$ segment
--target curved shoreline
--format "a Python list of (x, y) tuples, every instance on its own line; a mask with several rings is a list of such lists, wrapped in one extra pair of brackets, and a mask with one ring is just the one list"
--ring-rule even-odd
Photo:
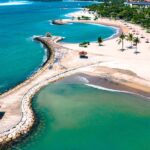
[[(108, 24), (103, 22), (99, 23), (101, 22), (98, 22), (90, 20), (75, 20), (67, 19), (64, 19), (60, 20), (54, 20), (55, 22), (55, 24), (61, 25), (59, 24), (64, 25), (71, 23), (77, 23), (88, 24), (100, 26), (109, 27), (115, 30), (115, 33), (112, 35), (104, 39), (106, 42), (106, 40), (110, 40), (115, 38), (119, 36), (123, 31), (124, 33), (124, 29), (120, 26), (118, 26), (114, 24)], [(70, 42), (69, 41), (70, 44), (75, 44)], [(69, 43), (68, 42), (67, 42), (63, 42), (65, 43)], [(93, 41), (91, 42), (95, 42), (97, 41)]]
[(104, 87), (103, 86), (99, 86), (91, 84), (86, 84), (87, 86), (92, 87), (96, 89), (98, 89), (106, 91), (114, 92), (119, 93), (130, 94), (134, 96), (136, 96), (150, 100), (150, 97), (146, 96), (145, 97), (143, 93), (143, 95), (141, 94), (140, 94), (130, 91), (119, 90), (118, 88), (118, 90)]
[[(36, 85), (27, 91), (25, 95), (24, 94), (21, 100), (21, 120), (14, 126), (10, 129), (5, 131), (5, 132), (0, 133), (0, 145), (4, 145), (7, 143), (13, 142), (19, 138), (20, 138), (26, 135), (31, 129), (33, 125), (35, 120), (34, 113), (31, 106), (32, 97), (44, 86), (61, 78), (63, 78), (69, 71), (69, 76), (71, 73), (71, 72), (79, 68), (76, 68), (72, 70), (69, 70), (66, 72), (61, 73), (62, 77), (58, 77), (61, 76), (58, 74), (57, 76), (56, 74), (56, 79), (53, 80), (55, 77), (51, 77), (52, 81), (46, 81), (46, 83), (43, 82), (41, 85)], [(45, 48), (46, 46), (47, 52), (47, 59), (46, 61), (38, 71), (34, 75), (29, 77), (27, 80), (22, 83), (18, 85), (14, 88), (0, 95), (0, 98), (6, 97), (29, 83), (35, 78), (37, 77), (48, 68), (50, 64), (52, 65), (54, 61), (55, 50), (53, 46), (53, 43), (49, 44), (44, 38), (45, 37), (35, 37), (34, 40), (38, 41), (44, 45)], [(54, 42), (57, 42), (63, 38), (61, 38), (60, 37)]]
[[(4, 97), (2, 96), (6, 96), (8, 95), (12, 92), (20, 88), (25, 84), (28, 84), (30, 81), (31, 80), (36, 77), (36, 76), (40, 74), (41, 70), (45, 71), (44, 70), (45, 66), (46, 65), (48, 60), (49, 60), (50, 54), (48, 53), (50, 53), (49, 49), (46, 53), (47, 59), (46, 57), (46, 61), (43, 62), (37, 70), (33, 71), (30, 75), (25, 78), (25, 80), (24, 80), (18, 84), (0, 94), (0, 98)], [(119, 36), (122, 32), (122, 29), (118, 26), (106, 24), (101, 24), (92, 22), (76, 21), (78, 20), (74, 21), (63, 21), (66, 19), (62, 20), (62, 22), (64, 22), (66, 24), (70, 22), (71, 23), (82, 23), (94, 25), (94, 24), (96, 25), (100, 25), (108, 27), (108, 26), (115, 29), (117, 31), (114, 34), (109, 37), (103, 40), (107, 41), (105, 40), (110, 40), (115, 38)], [(68, 42), (64, 42), (62, 41), (62, 43), (76, 44), (74, 43)], [(63, 40), (63, 37), (61, 37), (57, 42)], [(34, 38), (33, 36), (33, 40), (34, 40), (39, 36), (35, 36)], [(95, 42), (97, 41), (92, 41), (92, 43)], [(44, 45), (46, 48), (46, 49), (48, 48)], [(60, 20), (55, 20), (58, 21)]]
[[(109, 27), (116, 30), (114, 34), (109, 37), (103, 40), (107, 41), (105, 40), (110, 40), (115, 38), (119, 36), (123, 31), (123, 29), (119, 26), (112, 24), (113, 25), (102, 23), (96, 22), (88, 20), (89, 21), (83, 20), (72, 20), (74, 21), (70, 21), (68, 22), (75, 23), (80, 23), (89, 24), (96, 25), (100, 26)], [(95, 40), (94, 42), (96, 42)]]
[[(33, 125), (35, 120), (34, 113), (31, 106), (32, 97), (43, 87), (47, 85), (52, 82), (54, 82), (60, 79), (80, 71), (80, 69), (97, 65), (102, 62), (99, 61), (94, 62), (89, 64), (83, 65), (79, 67), (77, 66), (64, 71), (64, 70), (59, 72), (55, 75), (52, 75), (48, 77), (45, 77), (44, 80), (42, 80), (35, 84), (27, 90), (21, 99), (22, 103), (21, 104), (22, 116), (20, 122), (16, 125), (8, 130), (2, 133), (0, 133), (0, 146), (1, 144), (3, 145), (10, 142), (11, 141), (15, 141), (15, 139), (17, 139), (27, 134), (31, 129)], [(17, 90), (24, 86), (33, 81), (33, 79), (38, 78), (38, 76), (46, 71), (46, 69), (49, 70), (50, 65), (54, 64), (55, 50), (54, 44), (60, 39), (58, 39), (55, 41), (50, 41), (52, 42), (47, 41), (47, 38), (43, 37), (37, 37), (36, 40), (37, 40), (43, 44), (48, 50), (51, 54), (44, 65), (35, 75), (31, 76), (31, 78), (27, 80), (13, 89), (7, 92), (0, 96), (0, 98), (7, 96), (10, 94), (14, 93)]]
[[(6, 143), (13, 142), (17, 139), (23, 137), (28, 134), (33, 126), (33, 125), (35, 121), (34, 113), (31, 106), (32, 97), (43, 87), (47, 85), (52, 82), (54, 82), (58, 80), (67, 76), (69, 76), (76, 73), (80, 71), (78, 70), (82, 68), (94, 66), (100, 63), (101, 62), (97, 62), (95, 63), (90, 64), (80, 67), (70, 68), (72, 69), (67, 70), (55, 75), (45, 79), (37, 84), (36, 84), (28, 90), (22, 98), (21, 100), (22, 102), (21, 106), (22, 112), (22, 117), (20, 121), (16, 126), (11, 129), (0, 134), (0, 143), (1, 145), (5, 145)], [(53, 54), (50, 58), (53, 59), (53, 61), (52, 60), (48, 60), (52, 62), (55, 61), (54, 60), (54, 48), (53, 46), (48, 44), (46, 41), (41, 38), (37, 38), (37, 40), (44, 44)]]
[[(21, 119), (16, 125), (16, 126), (9, 130), (4, 131), (6, 132), (0, 133), (0, 146), (1, 144), (3, 145), (17, 139), (26, 134), (29, 132), (34, 123), (34, 119), (35, 120), (33, 111), (31, 107), (31, 99), (33, 95), (31, 94), (34, 94), (29, 92), (31, 91), (27, 91), (28, 95), (29, 93), (28, 97), (25, 95), (23, 96), (21, 104), (22, 115)], [(40, 69), (37, 73), (27, 80), (13, 89), (7, 92), (0, 96), (2, 97), (6, 96), (12, 92), (14, 92), (21, 87), (29, 82), (34, 78), (40, 74), (44, 69), (48, 67), (48, 63), (51, 64), (53, 63), (54, 59), (54, 51), (53, 47), (50, 47), (45, 41), (38, 37), (34, 39), (42, 43), (47, 49), (47, 61), (43, 64), (43, 68)]]
[[(34, 115), (34, 113), (31, 106), (32, 97), (43, 87), (47, 85), (52, 82), (54, 82), (60, 79), (75, 73), (79, 69), (92, 66), (98, 63), (100, 62), (98, 62), (96, 63), (95, 63), (84, 65), (86, 66), (72, 68), (66, 71), (64, 71), (55, 75), (45, 79), (45, 80), (38, 83), (33, 86), (26, 92), (25, 93), (21, 99), (21, 112), (22, 116), (20, 121), (15, 125), (11, 128), (1, 133), (0, 134), (0, 145), (1, 147), (5, 145), (7, 144), (5, 143), (15, 142), (17, 139), (22, 137), (26, 135), (31, 129), (33, 125), (35, 120)], [(41, 72), (43, 71), (44, 73), (44, 69), (48, 67), (49, 63), (50, 64), (52, 65), (54, 61), (54, 51), (53, 43), (49, 44), (46, 40), (46, 39), (39, 37), (36, 38), (36, 39), (46, 46), (51, 53), (50, 57), (45, 65), (41, 70)], [(22, 86), (30, 81), (35, 78), (35, 76), (32, 76), (32, 78), (24, 83), (23, 83), (10, 91), (4, 95), (2, 95), (3, 97), (11, 93), (9, 92), (14, 92), (20, 88), (22, 88), (19, 86)], [(56, 42), (60, 40), (62, 38), (58, 38), (56, 41)], [(37, 72), (36, 76), (36, 78), (39, 74)]]
[[(34, 115), (34, 113), (31, 106), (32, 97), (42, 88), (50, 83), (55, 82), (67, 76), (71, 76), (69, 75), (76, 73), (77, 70), (82, 68), (74, 68), (67, 71), (62, 72), (62, 73), (52, 77), (49, 79), (44, 80), (43, 82), (36, 85), (27, 91), (25, 95), (23, 96), (22, 101), (22, 108), (21, 106), (22, 112), (22, 116), (21, 120), (16, 126), (11, 129), (7, 130), (7, 131), (0, 134), (0, 146), (10, 142), (15, 142), (15, 140), (24, 136), (29, 133), (31, 129), (33, 126), (35, 120)], [(87, 66), (83, 66), (83, 68), (85, 67), (89, 67), (89, 65)], [(91, 64), (91, 66), (95, 65), (96, 64)]]
[[(32, 75), (27, 78), (28, 79), (24, 81), (13, 88), (0, 95), (0, 98), (4, 97), (14, 92), (18, 89), (25, 85), (26, 84), (27, 84), (33, 79), (37, 76), (41, 74), (48, 66), (47, 67), (48, 63), (51, 63), (51, 58), (49, 57), (53, 57), (55, 56), (51, 56), (52, 51), (51, 50), (52, 46), (51, 49), (48, 44), (47, 44), (43, 41), (41, 41), (41, 45), (42, 43), (47, 49), (47, 58), (45, 62), (43, 64), (35, 73), (35, 74)], [(33, 39), (39, 41), (39, 37), (36, 37)]]

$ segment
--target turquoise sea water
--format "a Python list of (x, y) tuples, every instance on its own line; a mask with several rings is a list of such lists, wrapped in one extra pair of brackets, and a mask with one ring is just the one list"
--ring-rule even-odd
[[(16, 145), (11, 148), (13, 150), (62, 150), (141, 150), (150, 150), (150, 102), (143, 98), (131, 95), (120, 93), (110, 92), (96, 89), (79, 84), (75, 84), (55, 83), (56, 84), (51, 84), (40, 91), (33, 99), (33, 105), (38, 121), (37, 126), (29, 136)], [(38, 43), (33, 42), (31, 37), (34, 35), (39, 35), (44, 34), (49, 31), (56, 35), (60, 35), (67, 38), (65, 38), (64, 42), (70, 42), (95, 41), (100, 34), (103, 38), (107, 38), (114, 34), (116, 30), (108, 27), (95, 25), (77, 23), (60, 26), (53, 25), (50, 23), (52, 19), (67, 18), (66, 14), (77, 10), (82, 6), (90, 4), (92, 3), (82, 2), (70, 3), (60, 2), (44, 3), (40, 2), (32, 3), (27, 1), (24, 3), (18, 0), (14, 6), (6, 0), (3, 0), (4, 4), (0, 0), (0, 85), (0, 93), (11, 88), (24, 80), (28, 77), (41, 66), (45, 59), (45, 51), (40, 47)]]
[(72, 84), (56, 83), (48, 86), (43, 89), (34, 97), (33, 102), (33, 108), (34, 108), (39, 121), (37, 128), (35, 128), (33, 133), (25, 140), (24, 140), (14, 147), (14, 149), (27, 150), (94, 150), (149, 150), (150, 148), (150, 102), (146, 99), (131, 95), (100, 90), (78, 84)]
[(40, 35), (44, 34), (49, 31), (53, 34), (58, 35), (62, 35), (60, 36), (66, 37), (65, 42), (74, 42), (91, 41), (95, 41), (99, 35), (105, 38), (110, 36), (115, 33), (115, 29), (112, 28), (86, 24), (72, 24), (60, 26), (55, 25), (51, 25), (50, 21), (54, 19), (63, 18), (67, 18), (65, 15), (71, 12), (77, 11), (81, 6), (85, 6), (91, 4), (91, 2), (74, 2), (76, 3), (68, 2), (36, 2), (16, 0), (12, 0), (8, 2), (7, 0), (2, 0), (0, 3), (0, 94), (7, 90), (15, 86), (23, 81), (36, 71), (42, 65), (45, 60), (45, 51), (41, 48), (39, 44), (32, 41), (32, 35)]

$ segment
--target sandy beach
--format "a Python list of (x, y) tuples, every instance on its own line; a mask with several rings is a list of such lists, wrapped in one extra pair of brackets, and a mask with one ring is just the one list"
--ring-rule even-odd
[[(133, 71), (135, 73), (139, 76), (149, 81), (150, 81), (150, 71), (149, 67), (150, 63), (150, 43), (145, 43), (146, 39), (150, 39), (150, 34), (145, 32), (142, 27), (128, 23), (123, 22), (125, 21), (117, 20), (113, 20), (105, 18), (101, 18), (95, 21), (93, 20), (86, 20), (88, 21), (80, 20), (82, 21), (75, 20), (72, 22), (83, 22), (101, 24), (118, 27), (126, 34), (131, 33), (133, 33), (133, 30), (137, 31), (138, 35), (135, 34), (136, 37), (137, 35), (140, 39), (140, 43), (138, 46), (138, 50), (140, 53), (136, 55), (135, 53), (134, 55), (135, 47), (131, 49), (127, 47), (129, 47), (131, 42), (125, 41), (125, 51), (122, 52), (120, 51), (121, 45), (118, 45), (118, 41), (117, 43), (118, 38), (114, 38), (110, 40), (106, 40), (103, 42), (103, 46), (99, 46), (97, 42), (92, 43), (86, 48), (79, 47), (79, 44), (72, 44), (66, 43), (62, 46), (67, 47), (71, 49), (79, 51), (84, 50), (90, 53), (101, 55), (101, 61), (103, 61), (102, 66), (104, 66), (112, 68), (118, 68), (120, 69)], [(93, 14), (88, 14), (88, 12), (79, 11), (79, 12), (69, 14), (69, 16), (72, 16), (76, 18), (83, 15), (88, 16), (92, 18), (94, 18)], [(142, 35), (145, 38), (141, 38)]]
[[(117, 41), (118, 37), (104, 41), (103, 46), (99, 46), (96, 42), (91, 43), (87, 48), (79, 47), (79, 44), (75, 44), (63, 43), (57, 41), (61, 39), (57, 37), (47, 38), (49, 37), (42, 37), (42, 40), (49, 45), (48, 49), (50, 48), (54, 50), (54, 54), (53, 59), (49, 58), (44, 67), (36, 74), (27, 81), (26, 81), (17, 87), (11, 90), (0, 96), (0, 101), (1, 111), (4, 111), (5, 113), (4, 117), (0, 121), (0, 143), (4, 143), (6, 139), (9, 140), (13, 139), (11, 135), (9, 139), (9, 135), (15, 132), (20, 134), (20, 135), (25, 133), (21, 131), (26, 127), (20, 125), (24, 120), (24, 124), (26, 124), (31, 127), (34, 123), (32, 121), (28, 121), (28, 117), (34, 115), (31, 113), (27, 118), (28, 110), (32, 110), (30, 102), (35, 93), (39, 91), (43, 87), (50, 83), (75, 74), (79, 74), (87, 79), (89, 84), (100, 86), (113, 89), (132, 92), (141, 95), (148, 97), (150, 96), (150, 44), (145, 42), (146, 38), (147, 38), (150, 39), (150, 35), (144, 31), (141, 27), (120, 21), (116, 21), (104, 18), (102, 20), (101, 18), (95, 21), (93, 20), (86, 21), (84, 20), (63, 20), (69, 22), (73, 22), (92, 23), (101, 24), (118, 27), (122, 31), (126, 33), (132, 32), (134, 28), (139, 33), (138, 37), (142, 34), (145, 38), (140, 38), (141, 42), (138, 46), (138, 50), (140, 53), (134, 54), (135, 48), (131, 49), (127, 48), (130, 44), (130, 42), (125, 42), (125, 51), (120, 51), (121, 45), (118, 45), (116, 41)], [(79, 56), (79, 51), (84, 51), (88, 52), (88, 59), (81, 59)], [(83, 15), (83, 11), (79, 11), (68, 15), (75, 17)], [(86, 15), (93, 17), (92, 15), (87, 12)], [(25, 107), (27, 109), (21, 109)]]

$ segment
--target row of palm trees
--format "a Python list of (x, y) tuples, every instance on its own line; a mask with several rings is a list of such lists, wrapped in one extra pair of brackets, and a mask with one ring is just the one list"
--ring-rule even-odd
[(119, 37), (118, 44), (122, 44), (122, 46), (121, 50), (124, 51), (125, 50), (124, 45), (124, 40), (130, 41), (131, 44), (129, 48), (133, 48), (133, 44), (136, 48), (135, 52), (136, 54), (139, 53), (137, 49), (138, 44), (140, 43), (140, 39), (137, 37), (133, 37), (135, 36), (131, 33), (130, 33), (127, 35), (126, 36), (123, 32)]

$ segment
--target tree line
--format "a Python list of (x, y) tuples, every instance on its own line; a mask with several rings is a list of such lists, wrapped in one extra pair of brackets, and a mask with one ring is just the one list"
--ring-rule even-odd
[(141, 7), (138, 6), (132, 7), (124, 5), (123, 1), (119, 2), (117, 1), (119, 0), (112, 0), (111, 2), (107, 0), (105, 0), (105, 2), (101, 4), (96, 4), (89, 6), (88, 7), (90, 11), (94, 11), (97, 12), (99, 18), (100, 17), (106, 17), (116, 19), (120, 19), (136, 24), (138, 24), (147, 29), (149, 29), (146, 31), (150, 32), (150, 6), (149, 8)]

